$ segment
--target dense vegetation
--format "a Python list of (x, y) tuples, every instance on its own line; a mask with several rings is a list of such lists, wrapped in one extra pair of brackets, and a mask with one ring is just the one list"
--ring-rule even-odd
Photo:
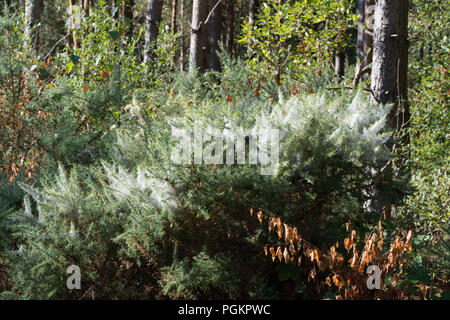
[[(450, 4), (434, 0), (413, 0), (404, 14), (408, 17), (407, 100), (400, 87), (388, 104), (376, 100), (378, 53), (370, 47), (382, 34), (380, 25), (370, 26), (370, 1), (309, 0), (213, 1), (197, 0), (51, 1), (17, 0), (0, 3), (0, 277), (0, 299), (449, 299), (450, 185), (448, 175), (450, 154), (448, 56)], [(262, 166), (244, 158), (245, 164), (177, 164), (171, 155), (178, 142), (173, 136), (174, 127), (193, 131), (200, 126), (217, 128), (221, 132), (271, 128), (279, 131), (279, 161), (269, 174), (262, 174)], [(371, 290), (366, 284), (368, 266), (378, 265), (382, 272), (382, 288)], [(66, 288), (68, 266), (77, 265), (82, 272), (81, 290)], [(386, 48), (385, 55), (396, 54), (404, 62), (399, 49)], [(243, 147), (251, 151), (250, 136)], [(381, 3), (374, 14), (383, 14)], [(266, 148), (258, 139), (257, 150)]]

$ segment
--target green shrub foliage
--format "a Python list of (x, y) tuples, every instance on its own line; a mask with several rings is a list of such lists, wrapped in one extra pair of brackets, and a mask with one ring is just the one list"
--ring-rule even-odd
[[(293, 96), (279, 92), (279, 99), (271, 104), (257, 100), (251, 104), (244, 98), (222, 99), (219, 92), (214, 99), (192, 106), (196, 94), (186, 95), (179, 84), (173, 92), (154, 101), (151, 94), (147, 98), (137, 97), (125, 109), (130, 121), (116, 132), (116, 138), (108, 148), (109, 157), (90, 166), (74, 166), (69, 171), (61, 165), (57, 171), (49, 174), (40, 187), (20, 186), (37, 209), (33, 213), (28, 206), (15, 214), (21, 249), (10, 254), (12, 289), (4, 294), (8, 297), (35, 298), (79, 298), (84, 294), (96, 297), (138, 298), (166, 296), (172, 298), (265, 298), (273, 296), (279, 289), (275, 282), (261, 280), (265, 274), (278, 272), (263, 258), (262, 247), (268, 235), (248, 214), (251, 207), (281, 214), (286, 221), (295, 222), (312, 241), (326, 245), (341, 235), (346, 221), (351, 220), (361, 227), (380, 218), (367, 213), (363, 205), (370, 199), (370, 179), (372, 170), (378, 170), (377, 160), (390, 157), (383, 146), (390, 136), (384, 125), (389, 108), (374, 108), (369, 105), (365, 94), (337, 95), (326, 92), (304, 93)], [(175, 164), (170, 157), (178, 141), (172, 135), (172, 128), (193, 129), (194, 124), (215, 127), (226, 135), (240, 128), (247, 130), (254, 127), (279, 129), (280, 142), (279, 164), (274, 167), (273, 175), (262, 175), (260, 165), (246, 164)], [(81, 268), (83, 291), (69, 290), (65, 287), (66, 268), (73, 263)], [(158, 108), (147, 108), (157, 102)], [(260, 151), (265, 146), (259, 142)]]

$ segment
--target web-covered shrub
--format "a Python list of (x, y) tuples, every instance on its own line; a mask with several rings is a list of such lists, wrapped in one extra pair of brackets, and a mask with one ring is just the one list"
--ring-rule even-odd
[[(11, 290), (3, 292), (3, 296), (14, 299), (85, 298), (89, 299), (138, 298), (147, 283), (156, 282), (147, 275), (148, 271), (147, 267), (135, 268), (132, 261), (127, 261), (120, 253), (120, 247), (112, 240), (123, 232), (124, 218), (123, 213), (114, 207), (109, 207), (100, 183), (101, 175), (98, 168), (90, 168), (74, 167), (68, 175), (61, 166), (57, 174), (44, 180), (41, 188), (31, 188), (24, 184), (20, 184), (26, 193), (24, 201), (24, 209), (15, 213), (12, 217), (14, 224), (13, 233), (20, 249), (8, 251), (9, 278), (12, 283)], [(71, 264), (80, 267), (82, 274), (82, 290), (67, 290), (66, 281), (69, 275), (66, 271)]]
[[(194, 106), (188, 103), (192, 97), (174, 93), (157, 109), (146, 107), (154, 102), (127, 106), (132, 120), (117, 132), (117, 141), (110, 148), (110, 158), (88, 169), (73, 169), (68, 178), (63, 168), (41, 188), (34, 190), (23, 187), (37, 203), (38, 214), (23, 220), (21, 236), (22, 252), (10, 259), (15, 262), (12, 272), (13, 289), (7, 294), (24, 297), (133, 297), (156, 298), (166, 296), (173, 298), (269, 298), (277, 296), (281, 283), (276, 279), (277, 269), (265, 259), (261, 250), (268, 237), (257, 221), (248, 214), (250, 207), (281, 215), (284, 221), (297, 224), (304, 237), (319, 245), (331, 243), (345, 232), (345, 221), (352, 220), (356, 228), (364, 229), (367, 222), (378, 220), (379, 215), (367, 214), (364, 205), (370, 198), (372, 171), (379, 169), (377, 160), (389, 157), (382, 146), (389, 136), (384, 126), (388, 108), (371, 107), (362, 92), (343, 96), (321, 92), (313, 94), (300, 94), (268, 104), (261, 99), (250, 106), (245, 99), (205, 101)], [(279, 164), (274, 165), (272, 175), (263, 175), (259, 165), (245, 164), (175, 164), (171, 152), (178, 142), (172, 136), (172, 128), (193, 129), (194, 124), (214, 127), (226, 134), (240, 128), (247, 130), (255, 127), (279, 129), (280, 142)], [(70, 291), (65, 287), (66, 268), (72, 264), (78, 265), (83, 275), (83, 291)], [(177, 112), (164, 112), (164, 108), (176, 103)], [(298, 279), (310, 290), (315, 290), (305, 279)]]

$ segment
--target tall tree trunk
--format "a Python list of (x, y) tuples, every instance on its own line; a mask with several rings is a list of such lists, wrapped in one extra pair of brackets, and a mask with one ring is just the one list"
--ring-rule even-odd
[(172, 33), (176, 33), (176, 24), (177, 6), (177, 0), (172, 0), (171, 20), (171, 29)]
[(345, 73), (345, 52), (343, 49), (339, 49), (339, 50), (335, 55), (334, 60), (335, 58), (334, 68), (335, 66), (335, 75), (338, 83), (341, 82), (344, 77)]
[(128, 27), (127, 32), (127, 36), (130, 40), (131, 39), (133, 35), (134, 24), (133, 23), (133, 14), (134, 0), (123, 0), (122, 3), (122, 16), (123, 24), (127, 26)]
[[(389, 121), (392, 127), (398, 130), (406, 126), (409, 121), (409, 110), (407, 100), (407, 78), (408, 56), (408, 34), (407, 30), (408, 20), (408, 0), (377, 0), (375, 14), (373, 40), (373, 57), (371, 81), (371, 89), (372, 93), (371, 102), (375, 104), (394, 104), (389, 116)], [(390, 217), (391, 207), (389, 199), (384, 199), (382, 195), (386, 195), (380, 172), (373, 172), (374, 189), (375, 201), (369, 206), (374, 210), (378, 212), (382, 211)], [(381, 166), (385, 167), (384, 175), (389, 175), (392, 170), (392, 165), (388, 165), (384, 162), (380, 161)], [(404, 142), (408, 143), (408, 135), (404, 135)]]
[(69, 0), (69, 18), (70, 20), (69, 25), (71, 30), (72, 36), (70, 43), (71, 46), (75, 49), (79, 48), (79, 46), (76, 33), (76, 25), (74, 16), (73, 11), (74, 7), (76, 4), (76, 0)]
[[(249, 24), (250, 30), (252, 30), (255, 23), (255, 16), (257, 12), (258, 5), (258, 1), (256, 0), (249, 0)], [(251, 48), (252, 44), (250, 39), (247, 44), (248, 48), (248, 53), (250, 56), (251, 52)]]
[(372, 95), (372, 102), (378, 104), (394, 104), (395, 106), (392, 111), (391, 116), (392, 123), (399, 129), (405, 122), (404, 113), (407, 109), (407, 81), (408, 49), (407, 29), (408, 19), (408, 0), (377, 0), (376, 6), (375, 15), (372, 73), (371, 83)]
[(216, 71), (220, 71), (221, 68), (219, 59), (217, 53), (219, 49), (219, 43), (221, 36), (221, 26), (222, 8), (222, 4), (220, 3), (214, 8), (218, 0), (209, 0), (210, 7), (211, 13), (208, 23), (208, 65), (209, 69)]
[[(240, 18), (244, 16), (244, 12), (248, 11), (247, 10), (247, 4), (245, 1), (241, 1), (240, 4), (238, 2), (239, 9), (237, 25), (237, 30), (235, 30), (235, 34), (239, 35), (241, 34), (242, 24), (241, 22), (240, 24)], [(235, 45), (235, 52), (237, 49), (237, 45)]]
[(228, 0), (227, 3), (226, 7), (227, 13), (227, 22), (226, 26), (227, 26), (225, 43), (225, 47), (227, 51), (232, 55), (234, 43), (234, 4), (235, 0)]
[(206, 0), (193, 0), (192, 17), (191, 28), (190, 45), (189, 68), (189, 72), (192, 73), (197, 67), (203, 72), (203, 51), (204, 29), (205, 29), (203, 25), (206, 5)]
[(185, 61), (185, 50), (184, 37), (185, 33), (184, 20), (184, 0), (180, 0), (180, 17), (181, 21), (180, 26), (180, 69), (181, 71), (185, 71), (184, 63)]
[(371, 70), (369, 66), (372, 62), (373, 50), (373, 26), (374, 14), (375, 0), (359, 0), (358, 11), (359, 16), (358, 23), (357, 50), (357, 55), (358, 63), (355, 72), (354, 84), (357, 85), (360, 80), (365, 80), (370, 78)]
[(257, 11), (258, 1), (256, 0), (249, 0), (249, 25), (252, 26), (254, 25), (255, 17), (255, 15)]
[[(172, 0), (171, 13), (171, 31), (174, 36), (177, 31), (177, 21), (176, 17), (177, 13), (177, 0)], [(174, 51), (175, 49), (175, 42), (174, 38), (172, 38), (171, 43), (171, 50)], [(176, 55), (175, 53), (173, 59), (171, 62), (171, 70), (176, 62)]]
[(146, 19), (145, 50), (144, 61), (147, 62), (151, 59), (153, 52), (154, 46), (158, 36), (160, 21), (161, 23), (162, 3), (163, 0), (148, 0), (147, 5)]
[(367, 27), (364, 31), (364, 46), (363, 48), (365, 56), (363, 62), (363, 68), (372, 63), (373, 59), (373, 34), (375, 10), (375, 0), (365, 0), (365, 14), (364, 20)]
[(409, 50), (408, 29), (409, 0), (405, 0), (401, 2), (401, 11), (402, 13), (400, 17), (399, 36), (400, 34), (399, 45), (400, 49), (399, 56), (399, 95), (401, 106), (402, 116), (399, 123), (401, 126), (408, 125), (410, 118), (410, 114), (408, 102), (408, 54)]
[(39, 31), (37, 27), (40, 20), (41, 13), (42, 7), (42, 0), (26, 0), (25, 5), (25, 38), (26, 46), (33, 49), (37, 49), (39, 42)]
[(359, 0), (358, 3), (358, 7), (357, 11), (358, 15), (358, 23), (357, 44), (357, 57), (358, 63), (360, 63), (364, 60), (365, 54), (364, 50), (365, 34), (364, 26), (365, 20), (365, 12), (366, 0)]

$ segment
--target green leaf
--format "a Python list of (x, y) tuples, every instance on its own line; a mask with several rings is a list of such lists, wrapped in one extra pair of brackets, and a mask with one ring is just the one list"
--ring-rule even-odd
[(48, 77), (49, 76), (49, 72), (44, 68), (43, 67), (39, 68), (40, 79), (41, 78), (43, 79)]
[(118, 40), (119, 38), (120, 33), (117, 31), (114, 30), (109, 32), (108, 33), (113, 40)]
[(77, 65), (79, 63), (80, 57), (81, 56), (73, 55), (73, 53), (70, 57), (70, 59), (74, 65)]
[(74, 63), (72, 62), (70, 62), (68, 66), (68, 72), (70, 73), (72, 70), (74, 66)]

